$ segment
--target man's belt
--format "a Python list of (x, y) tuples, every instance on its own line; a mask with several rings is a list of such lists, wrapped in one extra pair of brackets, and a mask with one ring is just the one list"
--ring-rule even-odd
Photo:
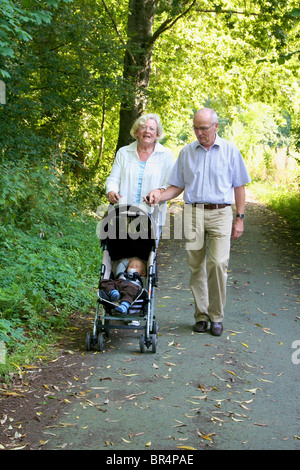
[(191, 204), (194, 208), (195, 207), (198, 205), (203, 205), (204, 209), (207, 210), (219, 209), (224, 208), (228, 206), (231, 206), (231, 204), (213, 204), (193, 203)]

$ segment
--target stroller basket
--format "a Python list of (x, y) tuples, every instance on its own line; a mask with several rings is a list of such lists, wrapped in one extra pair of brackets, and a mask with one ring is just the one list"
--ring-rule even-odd
[(156, 251), (156, 228), (154, 220), (149, 214), (138, 207), (127, 205), (123, 206), (111, 206), (100, 223), (100, 242), (103, 252), (100, 280), (115, 279), (116, 268), (120, 261), (131, 258), (139, 258), (144, 261), (147, 267), (147, 271), (144, 281), (143, 289), (131, 304), (127, 313), (123, 314), (117, 313), (114, 309), (119, 305), (103, 295), (99, 290), (93, 332), (86, 335), (86, 347), (88, 351), (95, 345), (100, 352), (104, 347), (104, 334), (108, 337), (112, 329), (136, 329), (142, 332), (139, 339), (140, 352), (144, 352), (151, 347), (152, 352), (156, 352), (158, 327), (154, 314), (154, 293), (157, 282)]

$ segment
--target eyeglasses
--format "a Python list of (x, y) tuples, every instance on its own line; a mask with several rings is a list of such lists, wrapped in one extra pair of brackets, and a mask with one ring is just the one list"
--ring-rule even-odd
[(147, 130), (148, 129), (151, 133), (156, 132), (156, 129), (155, 128), (151, 126), (142, 125), (138, 127), (140, 128), (139, 129), (143, 131)]
[(216, 124), (217, 123), (214, 123), (208, 127), (197, 127), (193, 126), (194, 131), (198, 131), (205, 132), (209, 130), (212, 126)]

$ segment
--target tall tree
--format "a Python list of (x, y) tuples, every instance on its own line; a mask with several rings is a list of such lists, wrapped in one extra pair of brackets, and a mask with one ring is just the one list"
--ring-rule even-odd
[[(192, 0), (181, 1), (153, 0), (129, 0), (128, 8), (127, 41), (123, 41), (126, 47), (124, 62), (123, 79), (127, 87), (120, 105), (120, 123), (117, 149), (123, 145), (129, 144), (130, 138), (129, 130), (135, 119), (142, 113), (146, 106), (151, 74), (154, 45), (164, 32), (172, 28), (178, 20), (189, 15), (190, 23), (197, 23), (200, 15), (210, 15), (228, 34), (237, 37), (240, 33), (245, 44), (257, 49), (272, 50), (277, 54), (276, 60), (283, 62), (293, 56), (296, 51), (285, 53), (286, 44), (288, 39), (288, 33), (293, 27), (293, 20), (297, 19), (299, 12), (295, 0), (268, 0), (268, 2), (257, 0), (251, 2), (236, 0), (210, 5), (208, 1)], [(104, 0), (101, 1), (114, 24), (115, 29), (118, 33), (117, 26)], [(207, 30), (203, 26), (203, 34), (207, 36)], [(218, 32), (221, 38), (222, 33)]]
[[(130, 140), (130, 129), (133, 123), (140, 114), (144, 111), (146, 104), (152, 64), (153, 46), (162, 33), (170, 28), (181, 18), (187, 14), (197, 1), (195, 0), (188, 0), (181, 2), (159, 2), (159, 0), (129, 0), (128, 12), (127, 35), (127, 41), (124, 62), (123, 78), (129, 88), (122, 101), (120, 107), (120, 121), (119, 136), (117, 145), (117, 149), (124, 145), (128, 144)], [(159, 14), (166, 13), (168, 18), (162, 22), (153, 33), (154, 20), (158, 12)]]

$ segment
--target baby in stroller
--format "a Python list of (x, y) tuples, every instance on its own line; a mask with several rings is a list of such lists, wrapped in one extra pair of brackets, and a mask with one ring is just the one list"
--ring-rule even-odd
[(138, 295), (143, 287), (143, 282), (142, 278), (146, 276), (146, 266), (144, 261), (139, 258), (132, 258), (128, 259), (125, 259), (120, 262), (116, 270), (116, 279), (110, 279), (100, 280), (99, 285), (99, 293), (102, 298), (114, 302), (121, 301), (120, 305), (115, 308), (114, 311), (122, 314), (126, 314), (131, 304)]

